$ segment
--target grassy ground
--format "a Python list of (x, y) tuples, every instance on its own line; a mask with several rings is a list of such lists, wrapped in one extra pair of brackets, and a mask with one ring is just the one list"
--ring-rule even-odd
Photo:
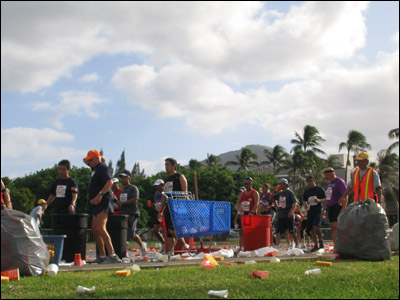
[[(260, 298), (266, 299), (275, 298), (327, 298), (336, 299), (351, 298), (355, 299), (368, 298), (384, 299), (382, 298), (399, 298), (399, 256), (394, 256), (392, 260), (380, 262), (352, 261), (339, 260), (334, 262), (332, 267), (317, 266), (315, 262), (305, 261), (283, 262), (278, 264), (260, 263), (249, 265), (242, 264), (229, 266), (225, 264), (214, 270), (202, 270), (200, 266), (190, 267), (151, 269), (145, 269), (128, 277), (119, 277), (114, 275), (114, 271), (82, 272), (77, 273), (67, 272), (59, 273), (54, 277), (43, 276), (35, 277), (25, 277), (18, 281), (13, 281), (1, 284), (1, 298), (23, 298), (27, 299), (42, 298), (66, 299), (83, 298), (122, 298), (131, 299), (154, 298), (184, 299), (189, 298), (209, 298), (207, 291), (229, 289), (229, 298), (245, 298), (249, 299)], [(267, 270), (270, 275), (268, 279), (256, 279), (251, 276), (252, 270)], [(89, 287), (96, 286), (94, 294), (77, 294), (76, 290), (78, 285)], [(318, 267), (323, 271), (321, 275), (304, 276), (304, 271)]]

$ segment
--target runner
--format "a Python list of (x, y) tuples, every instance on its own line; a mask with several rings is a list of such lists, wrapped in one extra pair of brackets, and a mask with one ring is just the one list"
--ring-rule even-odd
[[(183, 174), (177, 173), (176, 169), (177, 167), (177, 161), (173, 158), (166, 158), (165, 161), (165, 167), (166, 171), (169, 176), (165, 182), (164, 189), (165, 193), (177, 192), (181, 192), (188, 193), (187, 180)], [(167, 241), (168, 251), (167, 255), (169, 256), (174, 255), (174, 249), (177, 242), (178, 241), (183, 245), (183, 249), (188, 249), (191, 247), (185, 242), (184, 238), (177, 238), (173, 224), (167, 201), (162, 204), (161, 210), (164, 211), (165, 221), (168, 233)]]
[(324, 204), (326, 197), (325, 190), (321, 187), (316, 185), (314, 176), (308, 176), (306, 177), (308, 188), (304, 192), (303, 198), (306, 203), (305, 204), (309, 207), (308, 212), (307, 227), (311, 228), (311, 236), (314, 243), (314, 247), (310, 252), (315, 252), (320, 249), (324, 249), (324, 244), (322, 238), (322, 233), (321, 229), (322, 221), (322, 213)]

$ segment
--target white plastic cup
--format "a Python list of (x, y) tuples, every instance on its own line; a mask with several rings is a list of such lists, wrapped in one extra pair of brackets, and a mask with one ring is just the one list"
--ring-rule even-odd
[(181, 255), (177, 254), (179, 255), (175, 255), (170, 257), (170, 261), (180, 261), (181, 259)]
[(58, 271), (58, 265), (54, 264), (49, 264), (47, 268), (47, 275), (49, 276), (53, 276), (57, 275)]
[(122, 260), (123, 263), (130, 263), (131, 261), (132, 260), (128, 257), (123, 257)]
[(94, 286), (91, 288), (90, 289), (85, 287), (79, 286), (77, 288), (77, 293), (93, 293), (95, 290), (95, 286)]
[(228, 296), (228, 290), (218, 290), (220, 291), (214, 290), (209, 290), (207, 294), (213, 296), (227, 298)]
[(321, 269), (317, 268), (318, 269), (314, 269), (305, 271), (305, 275), (315, 275), (320, 274), (322, 273)]
[(140, 266), (136, 264), (135, 264), (131, 266), (130, 269), (131, 271), (140, 272)]
[[(155, 254), (155, 260), (159, 262), (164, 261), (163, 258), (165, 256), (157, 252)], [(168, 258), (167, 256), (167, 260), (168, 262)]]
[(272, 256), (274, 257), (270, 257), (269, 259), (270, 263), (279, 263), (280, 261), (280, 259), (276, 257)]
[(294, 249), (294, 251), (293, 251), (295, 256), (300, 256), (302, 251), (299, 249)]

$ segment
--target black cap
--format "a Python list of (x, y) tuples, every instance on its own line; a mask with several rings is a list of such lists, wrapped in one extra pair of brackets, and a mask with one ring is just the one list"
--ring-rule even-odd
[(311, 175), (308, 175), (306, 178), (307, 181), (315, 180), (315, 177)]

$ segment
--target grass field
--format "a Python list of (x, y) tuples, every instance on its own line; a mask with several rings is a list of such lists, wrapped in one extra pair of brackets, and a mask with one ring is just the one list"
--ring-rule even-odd
[[(211, 298), (206, 294), (210, 290), (221, 290), (228, 289), (230, 298), (239, 298), (250, 299), (261, 298), (265, 299), (284, 298), (310, 298), (319, 299), (324, 298), (339, 299), (350, 298), (354, 299), (369, 298), (381, 299), (394, 298), (399, 299), (399, 256), (394, 256), (392, 260), (380, 262), (354, 261), (339, 260), (334, 262), (332, 267), (317, 266), (313, 261), (300, 261), (282, 262), (278, 264), (264, 263), (259, 263), (251, 265), (241, 264), (229, 266), (224, 264), (213, 270), (202, 270), (200, 266), (190, 267), (152, 269), (144, 269), (128, 277), (119, 277), (114, 275), (114, 271), (78, 272), (63, 272), (54, 277), (43, 276), (35, 277), (25, 277), (18, 281), (12, 281), (1, 284), (1, 299), (7, 299), (12, 298), (39, 299), (110, 298), (137, 299), (155, 298), (178, 299)], [(269, 279), (256, 279), (251, 276), (252, 270), (262, 270), (269, 271)], [(96, 286), (94, 294), (77, 294), (76, 290), (78, 285), (89, 287)], [(322, 275), (304, 275), (305, 271), (318, 267), (322, 269)]]

